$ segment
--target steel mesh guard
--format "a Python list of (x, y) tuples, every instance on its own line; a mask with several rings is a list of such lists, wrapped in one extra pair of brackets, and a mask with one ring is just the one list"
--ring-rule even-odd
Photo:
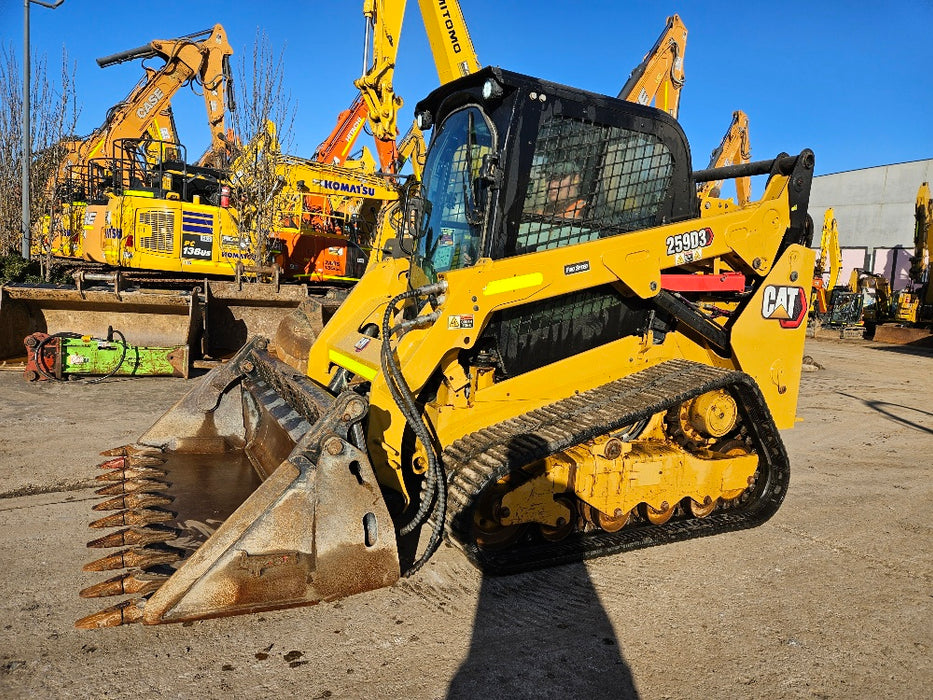
[(658, 214), (669, 188), (674, 166), (672, 155), (661, 139), (652, 134), (596, 124), (561, 116), (553, 116), (541, 127), (536, 141), (532, 167), (515, 244), (515, 254), (545, 250), (644, 228), (658, 223)]

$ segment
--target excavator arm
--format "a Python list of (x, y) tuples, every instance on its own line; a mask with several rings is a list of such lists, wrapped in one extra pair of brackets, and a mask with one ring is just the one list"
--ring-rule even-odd
[(155, 40), (146, 45), (97, 59), (102, 68), (139, 58), (162, 57), (166, 62), (161, 68), (147, 71), (147, 76), (131, 93), (126, 100), (111, 110), (105, 123), (89, 137), (74, 144), (62, 167), (86, 165), (92, 158), (109, 158), (115, 155), (117, 141), (128, 138), (140, 138), (149, 131), (155, 119), (168, 111), (172, 98), (179, 88), (197, 76), (203, 86), (205, 103), (212, 139), (212, 150), (216, 152), (225, 149), (224, 117), (227, 107), (232, 108), (232, 100), (226, 98), (230, 93), (229, 57), (233, 52), (222, 26), (218, 24), (213, 29), (172, 40)]
[(372, 55), (369, 67), (363, 76), (355, 82), (367, 107), (369, 120), (383, 169), (393, 168), (396, 160), (397, 114), (404, 101), (394, 91), (393, 81), (398, 45), (404, 13), (405, 3), (382, 0), (364, 0), (364, 16), (366, 20), (366, 48), (372, 47)]
[(678, 14), (668, 17), (666, 26), (653, 47), (645, 56), (643, 61), (633, 70), (617, 98), (645, 105), (654, 106), (677, 118), (679, 109), (680, 93), (685, 81), (683, 59), (686, 42), (687, 30)]
[(921, 285), (924, 281), (924, 277), (928, 277), (930, 252), (933, 247), (933, 203), (929, 183), (923, 182), (918, 190), (915, 211), (915, 233), (914, 238), (915, 250), (911, 260), (909, 275), (912, 282)]
[[(399, 41), (407, 0), (364, 0), (364, 16), (366, 20), (366, 48), (372, 50), (371, 61), (368, 56), (363, 61), (368, 68), (362, 77), (355, 82), (367, 107), (370, 126), (374, 136), (383, 170), (394, 172), (415, 152), (424, 153), (423, 138), (415, 125), (403, 139), (409, 152), (400, 156), (395, 143), (398, 136), (397, 114), (404, 101), (394, 92), (393, 81)], [(441, 85), (477, 71), (481, 68), (458, 1), (435, 2), (431, 0), (419, 0), (419, 7)]]
[(368, 109), (367, 104), (362, 95), (358, 95), (351, 104), (349, 108), (339, 114), (336, 126), (326, 139), (319, 145), (314, 154), (314, 160), (323, 163), (340, 166), (345, 163), (356, 141), (366, 122), (368, 115)]
[(821, 275), (825, 272), (829, 271), (828, 289), (833, 289), (837, 284), (842, 265), (842, 257), (838, 235), (838, 229), (833, 207), (825, 211), (821, 240), (819, 257), (817, 265), (817, 274)]
[[(743, 111), (739, 110), (733, 113), (733, 119), (719, 146), (712, 152), (708, 168), (715, 168), (746, 163), (750, 162), (751, 153), (748, 130), (748, 117)], [(738, 204), (743, 207), (750, 202), (750, 177), (742, 177), (735, 180)], [(710, 197), (718, 197), (723, 180), (701, 183), (698, 187), (698, 192), (701, 202)]]

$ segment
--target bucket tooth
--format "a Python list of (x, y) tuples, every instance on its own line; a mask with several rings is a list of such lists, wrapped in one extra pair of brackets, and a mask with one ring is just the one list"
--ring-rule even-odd
[(100, 453), (101, 456), (119, 457), (130, 456), (137, 456), (158, 457), (163, 453), (157, 448), (138, 445), (125, 445), (120, 447), (108, 449)]
[(167, 476), (167, 472), (149, 467), (128, 467), (115, 469), (96, 476), (95, 481), (112, 482), (118, 482), (126, 480), (145, 479), (159, 479)]
[(153, 527), (146, 527), (142, 528), (130, 527), (104, 536), (91, 541), (86, 546), (90, 548), (107, 548), (148, 545), (168, 542), (178, 537), (178, 533), (172, 529)]
[(95, 493), (99, 495), (112, 496), (142, 492), (164, 491), (169, 488), (169, 484), (149, 479), (131, 479), (116, 483), (96, 490)]
[(123, 568), (144, 568), (161, 564), (169, 564), (180, 560), (183, 556), (183, 552), (174, 548), (146, 546), (140, 548), (126, 549), (84, 565), (83, 571), (105, 571)]
[(143, 493), (130, 493), (106, 500), (94, 505), (92, 509), (96, 511), (117, 510), (129, 510), (156, 507), (170, 504), (173, 499), (169, 496), (161, 494)]
[(157, 509), (141, 509), (139, 510), (124, 510), (94, 521), (88, 525), (92, 528), (100, 528), (134, 526), (145, 526), (156, 523), (170, 522), (175, 516), (173, 512)]
[(170, 576), (163, 574), (155, 574), (142, 571), (131, 571), (88, 587), (80, 591), (79, 595), (84, 598), (104, 597), (129, 594), (140, 595), (147, 595), (156, 591)]
[(122, 456), (108, 459), (96, 466), (101, 469), (120, 469), (140, 467), (154, 467), (164, 464), (166, 460), (162, 457), (148, 456), (139, 455), (137, 456)]
[(145, 603), (144, 597), (125, 601), (75, 621), (75, 627), (81, 629), (94, 629), (106, 627), (113, 627), (137, 622), (141, 620)]

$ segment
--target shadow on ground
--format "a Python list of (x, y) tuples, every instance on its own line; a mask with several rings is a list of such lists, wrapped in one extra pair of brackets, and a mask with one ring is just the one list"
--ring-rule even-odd
[(484, 577), (481, 586), (469, 654), (451, 682), (447, 698), (540, 698), (607, 697), (626, 699), (638, 697), (630, 669), (625, 660), (616, 635), (583, 562), (530, 573), (506, 577)]

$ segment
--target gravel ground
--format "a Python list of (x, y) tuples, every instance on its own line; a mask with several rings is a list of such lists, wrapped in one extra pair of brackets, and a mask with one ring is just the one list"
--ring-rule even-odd
[(589, 563), (499, 579), (483, 579), (458, 552), (444, 547), (420, 574), (393, 587), (318, 606), (178, 625), (121, 627), (92, 632), (75, 630), (72, 622), (102, 606), (77, 597), (77, 590), (102, 577), (83, 573), (94, 496), (89, 486), (100, 449), (132, 441), (191, 385), (176, 379), (115, 380), (99, 384), (25, 384), (14, 371), (0, 374), (0, 697), (309, 697), (439, 697), (850, 698), (916, 698), (933, 696), (933, 534), (929, 514), (933, 508), (933, 353), (871, 343), (810, 340), (807, 351), (824, 369), (804, 373), (796, 429), (783, 433), (792, 459), (792, 483), (787, 499), (775, 517), (760, 528), (600, 559)]

